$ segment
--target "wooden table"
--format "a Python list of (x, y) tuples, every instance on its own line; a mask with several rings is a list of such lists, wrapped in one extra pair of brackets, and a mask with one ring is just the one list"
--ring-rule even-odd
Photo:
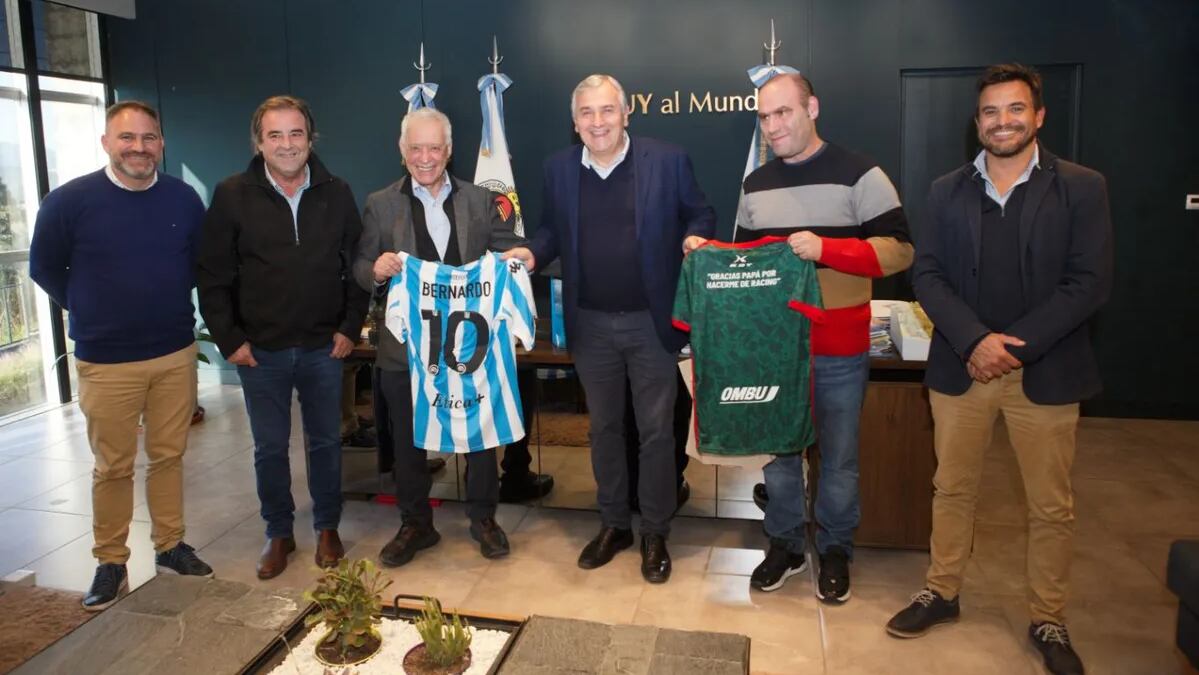
[(927, 391), (922, 383), (925, 367), (924, 362), (872, 358), (870, 380), (865, 397), (860, 425), (859, 485), (861, 498), (861, 522), (854, 541), (863, 546), (928, 549), (931, 531), (932, 480), (936, 465), (933, 443), (933, 425)]

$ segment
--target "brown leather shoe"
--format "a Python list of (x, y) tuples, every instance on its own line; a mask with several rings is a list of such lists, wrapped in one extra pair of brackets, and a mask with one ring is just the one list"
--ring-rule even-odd
[(336, 529), (318, 530), (317, 550), (315, 554), (315, 562), (319, 567), (328, 568), (336, 566), (341, 558), (344, 557), (344, 549)]
[(278, 576), (286, 569), (288, 555), (296, 550), (296, 545), (293, 537), (282, 537), (268, 539), (263, 549), (257, 564), (257, 575), (259, 579), (268, 579)]

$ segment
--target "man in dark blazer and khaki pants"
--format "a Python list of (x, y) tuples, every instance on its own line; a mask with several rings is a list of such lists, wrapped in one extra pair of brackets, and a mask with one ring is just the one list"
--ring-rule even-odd
[(1028, 635), (1052, 674), (1084, 672), (1064, 625), (1074, 520), (1071, 474), (1080, 401), (1096, 394), (1102, 385), (1090, 342), (1089, 321), (1111, 293), (1113, 260), (1112, 228), (1104, 177), (1095, 171), (1055, 157), (1035, 140), (1045, 116), (1038, 73), (1017, 63), (989, 67), (979, 80), (976, 121), (983, 152), (972, 162), (936, 180), (930, 190), (927, 222), (917, 240), (913, 279), (914, 292), (935, 326), (926, 377), (935, 424), (936, 469), (930, 566), (925, 587), (886, 627), (896, 637), (916, 637), (939, 623), (959, 618), (958, 594), (972, 545), (974, 510), (984, 459), (997, 415), (1002, 411), (1023, 479), (1028, 505), (1027, 568), (1031, 622)]
[[(423, 260), (461, 265), (474, 261), (489, 250), (502, 251), (524, 242), (498, 212), (492, 192), (451, 176), (446, 169), (452, 152), (452, 129), (448, 117), (433, 108), (421, 108), (406, 114), (401, 127), (400, 150), (409, 175), (368, 197), (363, 215), (363, 230), (353, 266), (354, 277), (363, 288), (373, 291), (383, 288), (402, 268), (397, 252), (402, 251)], [(406, 349), (386, 327), (381, 328), (376, 364), (392, 430), (397, 504), (402, 515), (402, 527), (380, 553), (381, 563), (392, 568), (410, 562), (417, 552), (438, 543), (440, 536), (433, 526), (433, 511), (428, 501), (432, 480), (425, 464), (425, 451), (413, 445), (413, 406)], [(466, 502), (471, 536), (479, 542), (482, 555), (490, 559), (508, 555), (509, 540), (494, 519), (499, 490), (495, 448), (467, 454)]]
[(629, 383), (640, 442), (638, 498), (641, 506), (642, 576), (653, 584), (667, 581), (672, 567), (666, 544), (670, 520), (678, 504), (672, 421), (677, 389), (677, 353), (688, 339), (669, 324), (683, 255), (714, 235), (715, 215), (696, 181), (688, 154), (677, 146), (627, 134), (628, 110), (623, 89), (613, 77), (596, 73), (582, 80), (571, 95), (573, 125), (583, 142), (553, 154), (545, 163), (542, 220), (530, 246), (509, 251), (531, 268), (562, 258), (565, 327), (570, 350), (587, 398), (590, 415), (590, 441), (602, 530), (581, 552), (578, 565), (587, 570), (607, 564), (617, 552), (632, 545), (624, 423), (626, 379)]

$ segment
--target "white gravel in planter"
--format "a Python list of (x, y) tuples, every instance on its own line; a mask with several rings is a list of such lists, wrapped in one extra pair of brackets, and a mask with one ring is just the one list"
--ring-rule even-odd
[[(351, 667), (351, 672), (357, 675), (403, 675), (402, 660), (411, 648), (421, 643), (420, 635), (411, 622), (403, 620), (385, 619), (377, 627), (383, 638), (381, 650), (365, 663)], [(281, 664), (271, 671), (269, 675), (323, 675), (326, 666), (316, 659), (314, 651), (317, 643), (325, 633), (324, 624), (316, 624), (299, 644), (291, 645), (291, 652)], [(482, 630), (471, 627), (472, 639), (470, 647), (472, 658), (471, 665), (463, 675), (485, 675), (511, 634), (494, 630)], [(329, 669), (340, 674), (345, 665)]]

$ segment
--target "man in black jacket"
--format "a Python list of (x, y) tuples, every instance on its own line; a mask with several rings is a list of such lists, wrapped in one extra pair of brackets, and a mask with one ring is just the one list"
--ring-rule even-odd
[(1035, 140), (1045, 116), (1038, 73), (1017, 63), (989, 67), (978, 81), (977, 129), (983, 150), (974, 161), (934, 181), (929, 194), (929, 220), (917, 242), (913, 279), (915, 294), (935, 325), (926, 377), (935, 424), (936, 471), (930, 565), (924, 589), (886, 625), (889, 634), (915, 638), (936, 624), (959, 618), (958, 593), (971, 550), (975, 501), (985, 455), (997, 415), (1002, 411), (1020, 468), (1028, 504), (1028, 574), (1032, 641), (1052, 673), (1083, 673), (1082, 663), (1072, 647), (1064, 623), (1074, 519), (1070, 478), (1080, 401), (1100, 391), (1100, 379), (1088, 335), (1089, 320), (1109, 296), (1112, 280), (1112, 233), (1105, 181), (1099, 173), (1053, 156)]
[(256, 569), (260, 579), (280, 575), (296, 545), (293, 535), (294, 512), (288, 455), (293, 388), (298, 392), (306, 441), (308, 483), (317, 535), (316, 564), (329, 568), (345, 554), (337, 532), (341, 510), (340, 396), (343, 362), (361, 331), (369, 297), (350, 277), (351, 256), (363, 227), (348, 183), (330, 174), (311, 149), (315, 137), (313, 120), (305, 101), (289, 96), (274, 96), (263, 102), (252, 116), (251, 137), (255, 155), (246, 171), (230, 177), (217, 186), (202, 230), (197, 281), (202, 314), (223, 356), (238, 367), (255, 444), (255, 472), (267, 539)]

